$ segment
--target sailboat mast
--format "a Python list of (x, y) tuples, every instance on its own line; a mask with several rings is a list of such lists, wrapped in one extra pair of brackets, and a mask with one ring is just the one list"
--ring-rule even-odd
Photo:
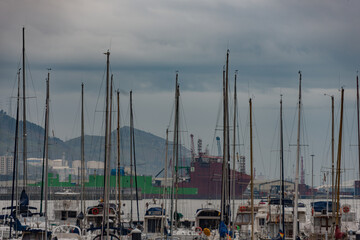
[(81, 210), (85, 215), (85, 200), (84, 196), (85, 190), (85, 168), (84, 149), (84, 85), (82, 82), (81, 87)]
[(118, 194), (118, 223), (120, 227), (121, 225), (121, 183), (120, 164), (120, 99), (119, 95), (120, 93), (118, 89), (117, 91), (117, 171), (118, 169), (117, 176)]
[(358, 130), (357, 128), (358, 132), (358, 154), (359, 170), (359, 181), (360, 179), (360, 123), (359, 106), (359, 87), (358, 74), (357, 77), (357, 124)]
[(226, 199), (226, 208), (227, 220), (226, 224), (228, 224), (230, 220), (229, 218), (230, 212), (230, 180), (229, 182), (230, 174), (230, 141), (229, 124), (230, 126), (229, 117), (229, 80), (228, 76), (229, 70), (229, 49), (227, 50), (226, 67), (226, 107), (226, 123), (227, 129), (226, 127), (227, 135), (227, 156), (226, 160), (227, 166), (226, 191), (227, 191), (226, 196), (228, 196)]
[[(18, 128), (19, 122), (19, 110), (20, 90), (20, 70), (19, 68), (18, 75), (18, 84), (17, 103), (16, 120), (15, 137), (14, 156), (13, 170), (12, 187), (11, 209), (11, 212), (13, 212), (14, 196), (15, 192), (15, 188), (17, 188), (17, 184), (14, 183), (17, 182), (18, 172), (18, 167), (17, 169), (18, 163), (18, 132), (19, 126)], [(10, 231), (10, 237), (11, 239), (12, 227), (13, 223), (12, 225), (13, 218), (11, 218)]]
[(106, 222), (108, 215), (107, 203), (108, 201), (108, 180), (109, 170), (108, 165), (109, 167), (108, 161), (109, 163), (108, 154), (109, 150), (108, 133), (109, 125), (108, 127), (109, 119), (109, 60), (110, 52), (108, 51), (104, 54), (107, 56), (107, 60), (106, 83), (106, 95), (105, 126), (105, 140), (104, 153), (105, 151), (104, 158), (104, 184), (103, 211), (102, 228), (101, 237), (103, 237)]
[(294, 204), (293, 233), (293, 240), (296, 240), (296, 238), (298, 234), (298, 193), (299, 175), (299, 171), (300, 151), (300, 132), (301, 112), (301, 85), (302, 75), (300, 70), (299, 73), (299, 91), (298, 110), (298, 120), (297, 139), (297, 150), (296, 163), (295, 182), (295, 199)]
[(133, 139), (132, 130), (132, 119), (133, 115), (132, 110), (132, 91), (130, 91), (130, 127), (129, 131), (130, 143), (130, 181), (131, 195), (131, 199), (130, 204), (131, 202), (130, 211), (130, 224), (132, 224), (133, 220), (133, 144), (132, 137)]
[(224, 123), (223, 129), (224, 133), (223, 148), (223, 154), (222, 177), (222, 182), (221, 215), (221, 221), (224, 221), (225, 225), (227, 225), (229, 220), (229, 197), (230, 191), (228, 175), (229, 177), (229, 155), (230, 151), (229, 144), (229, 124), (228, 101), (228, 76), (229, 54), (229, 48), (226, 55), (226, 65), (223, 71), (223, 82), (224, 108), (223, 125)]
[(110, 211), (109, 207), (110, 203), (110, 181), (111, 157), (111, 142), (112, 138), (111, 134), (112, 124), (112, 107), (113, 87), (113, 75), (112, 73), (111, 78), (109, 96), (110, 97), (109, 114), (109, 118), (108, 137), (108, 155), (107, 168), (109, 171), (107, 177), (106, 175), (107, 180), (107, 184), (108, 190), (107, 196), (105, 204), (106, 205), (107, 217), (106, 222), (107, 220), (107, 237), (109, 233), (110, 222), (109, 219)]
[(341, 159), (342, 141), (342, 137), (343, 117), (343, 110), (344, 94), (344, 90), (342, 87), (341, 92), (341, 103), (340, 118), (339, 137), (338, 147), (337, 160), (337, 172), (336, 176), (337, 178), (336, 185), (337, 189), (336, 191), (337, 195), (336, 204), (336, 227), (340, 226), (339, 225), (339, 221), (340, 201), (340, 183), (341, 163)]
[(233, 231), (232, 232), (234, 236), (234, 232), (235, 216), (236, 216), (235, 211), (235, 204), (236, 190), (235, 192), (236, 178), (235, 166), (235, 162), (236, 154), (235, 156), (236, 140), (236, 125), (237, 105), (237, 91), (236, 87), (237, 75), (237, 70), (235, 71), (234, 86), (234, 100), (233, 127), (233, 157), (232, 155), (233, 159), (232, 180), (232, 206), (232, 227)]
[(22, 58), (23, 64), (22, 68), (23, 76), (23, 186), (26, 191), (27, 181), (27, 140), (26, 121), (26, 93), (25, 74), (26, 74), (25, 67), (25, 29), (23, 26), (23, 41)]
[[(178, 104), (179, 96), (178, 98), (179, 92), (178, 77), (178, 73), (176, 70), (175, 99), (175, 108), (174, 123), (173, 144), (172, 160), (173, 164), (173, 168), (171, 190), (171, 197), (170, 224), (171, 222), (170, 229), (170, 235), (174, 234), (173, 233), (173, 219), (175, 214), (176, 214), (175, 219), (175, 227), (177, 224), (177, 204), (176, 200), (174, 204), (175, 193), (175, 189), (177, 185), (176, 181), (177, 177), (177, 172), (178, 168), (177, 163), (177, 159), (178, 155), (177, 154), (178, 150), (177, 146), (178, 144), (177, 140), (178, 140), (177, 134), (178, 136)], [(175, 204), (175, 212), (174, 210), (174, 206)]]
[[(332, 167), (332, 203), (336, 202), (335, 201), (335, 177), (334, 158), (334, 96), (331, 96), (331, 105), (332, 113), (331, 111), (332, 121), (332, 130), (331, 149)], [(335, 223), (334, 221), (335, 213), (335, 204), (332, 204), (332, 225), (336, 224)]]
[(252, 121), (252, 100), (250, 97), (249, 102), (249, 106), (250, 112), (249, 110), (250, 120), (250, 162), (251, 180), (251, 221), (251, 240), (254, 240), (254, 187), (253, 164), (253, 144)]
[(285, 220), (284, 222), (285, 214), (284, 195), (284, 165), (283, 142), (283, 123), (282, 104), (282, 96), (281, 94), (280, 105), (280, 148), (281, 174), (281, 197), (282, 215), (282, 230), (284, 234), (283, 240), (284, 238), (285, 240)]
[(225, 183), (224, 185), (225, 180), (226, 164), (225, 165), (226, 153), (226, 138), (227, 140), (226, 133), (226, 104), (225, 97), (226, 99), (225, 85), (226, 87), (225, 80), (225, 65), (223, 68), (223, 154), (222, 173), (222, 179), (221, 198), (221, 206), (220, 213), (221, 211), (220, 218), (221, 222), (225, 221), (224, 220), (225, 204)]
[[(166, 219), (164, 217), (164, 205), (166, 209), (167, 204), (166, 203), (166, 199), (165, 195), (167, 194), (167, 178), (168, 172), (167, 174), (168, 168), (168, 161), (167, 163), (168, 155), (168, 127), (166, 130), (166, 141), (165, 158), (164, 177), (165, 181), (163, 193), (163, 200), (162, 209), (161, 209), (162, 211), (161, 216), (162, 214), (161, 227), (161, 234), (164, 234), (164, 227), (165, 221)], [(166, 214), (165, 215), (166, 217)]]
[(175, 117), (176, 125), (175, 123), (176, 128), (176, 132), (175, 137), (176, 135), (175, 148), (175, 155), (176, 153), (175, 159), (175, 163), (174, 161), (175, 167), (175, 211), (176, 215), (175, 222), (175, 226), (179, 225), (178, 224), (178, 199), (178, 188), (179, 168), (179, 98), (180, 96), (178, 78), (178, 71), (176, 74), (176, 81), (177, 85), (176, 94), (176, 113)]
[[(47, 211), (48, 207), (48, 162), (48, 142), (49, 122), (49, 112), (50, 108), (49, 103), (49, 86), (50, 76), (50, 72), (48, 72), (48, 77), (46, 83), (46, 89), (47, 87), (46, 94), (46, 107), (45, 126), (46, 124), (45, 135), (45, 181), (44, 200), (45, 204), (44, 205), (45, 226), (45, 236), (47, 236), (47, 231), (48, 231), (47, 227), (48, 217)], [(49, 71), (52, 69), (48, 69)]]
[(140, 221), (139, 212), (139, 203), (138, 190), (137, 173), (136, 155), (135, 137), (134, 130), (133, 113), (133, 109), (131, 104), (131, 130), (133, 150), (133, 154), (134, 170), (135, 189), (136, 202), (137, 212), (137, 221), (138, 225)]

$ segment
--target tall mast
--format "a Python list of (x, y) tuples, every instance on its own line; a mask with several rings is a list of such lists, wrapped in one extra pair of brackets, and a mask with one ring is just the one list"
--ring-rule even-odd
[(134, 128), (133, 112), (132, 103), (131, 105), (131, 129), (132, 141), (133, 149), (132, 147), (133, 153), (134, 171), (135, 189), (136, 202), (137, 212), (137, 223), (141, 222), (140, 221), (139, 212), (139, 205), (138, 188), (137, 175), (136, 152)]
[[(332, 203), (336, 202), (335, 201), (335, 177), (334, 158), (334, 96), (331, 96), (331, 103), (332, 114), (331, 112), (332, 118), (332, 132), (331, 145), (331, 149), (332, 167)], [(335, 204), (332, 204), (332, 225), (336, 224), (335, 223), (334, 219), (335, 215)]]
[(23, 49), (22, 54), (23, 60), (22, 58), (23, 64), (22, 68), (23, 74), (23, 185), (25, 190), (26, 190), (27, 182), (27, 140), (26, 121), (26, 92), (25, 75), (26, 71), (25, 70), (25, 29), (23, 26)]
[[(45, 198), (44, 197), (45, 205), (44, 209), (45, 223), (45, 236), (47, 236), (47, 231), (48, 231), (47, 227), (48, 217), (47, 211), (48, 207), (48, 162), (48, 142), (49, 122), (49, 112), (50, 108), (49, 103), (49, 90), (50, 72), (49, 72), (48, 73), (47, 83), (46, 85), (47, 89), (46, 94), (46, 107), (45, 126), (46, 126), (45, 133), (46, 133), (45, 136), (45, 188), (44, 192)], [(49, 69), (47, 70), (50, 71), (52, 69)]]
[(281, 170), (281, 197), (282, 215), (281, 219), (282, 221), (282, 230), (284, 234), (283, 240), (284, 238), (285, 240), (285, 220), (284, 222), (285, 214), (284, 195), (284, 167), (283, 142), (283, 123), (282, 104), (282, 96), (281, 94), (280, 105), (280, 152)]
[[(166, 130), (166, 141), (165, 158), (164, 177), (165, 181), (163, 193), (163, 206), (167, 206), (166, 201), (165, 195), (167, 194), (167, 178), (168, 172), (167, 174), (168, 168), (167, 162), (168, 156), (168, 127)], [(164, 232), (164, 221), (167, 219), (163, 218), (162, 217), (161, 223), (161, 234), (165, 233)], [(164, 215), (164, 208), (162, 207), (162, 216)]]
[[(47, 127), (47, 123), (45, 120), (45, 127), (44, 138), (43, 151), (42, 168), (42, 173), (41, 178), (42, 176), (41, 184), (41, 188), (40, 205), (40, 212), (42, 215), (43, 211), (43, 207), (44, 193), (44, 186), (45, 182), (44, 181), (45, 171), (46, 147), (47, 135), (49, 134), (46, 131)], [(46, 115), (47, 113), (45, 111), (45, 118), (46, 120)]]
[(85, 215), (85, 200), (84, 196), (85, 190), (85, 167), (84, 148), (84, 85), (82, 82), (81, 87), (81, 213), (82, 211)]
[(237, 70), (235, 71), (234, 88), (234, 100), (233, 127), (233, 157), (232, 155), (233, 159), (232, 180), (232, 196), (233, 200), (232, 213), (232, 230), (233, 228), (232, 234), (233, 232), (232, 237), (234, 236), (234, 231), (235, 215), (235, 204), (236, 190), (235, 192), (236, 178), (235, 166), (235, 162), (236, 154), (235, 156), (236, 140), (236, 129), (237, 101), (237, 91), (236, 87), (237, 75)]
[(226, 159), (226, 138), (227, 140), (226, 133), (226, 112), (225, 114), (226, 108), (226, 102), (225, 100), (226, 96), (225, 85), (226, 87), (225, 80), (225, 65), (223, 68), (223, 154), (222, 173), (222, 182), (221, 195), (221, 199), (220, 218), (221, 222), (223, 222), (225, 217), (225, 186), (224, 181), (225, 183), (226, 163), (225, 165)]
[[(178, 76), (178, 72), (176, 72), (176, 76), (175, 95), (175, 109), (174, 124), (173, 145), (173, 154), (172, 152), (173, 158), (172, 156), (173, 162), (173, 174), (172, 183), (171, 200), (170, 223), (171, 221), (170, 230), (170, 235), (174, 234), (173, 233), (173, 218), (176, 213), (175, 222), (175, 227), (177, 224), (177, 195), (176, 198), (175, 203), (174, 205), (173, 203), (174, 199), (177, 194), (177, 190), (178, 166), (178, 126), (179, 102), (178, 104), (179, 98), (179, 91)], [(174, 206), (175, 204), (175, 209), (174, 211)]]
[(226, 179), (225, 184), (226, 182), (226, 196), (228, 196), (226, 199), (226, 211), (227, 219), (226, 224), (228, 224), (230, 220), (229, 218), (230, 212), (230, 180), (229, 182), (230, 174), (230, 141), (229, 124), (230, 126), (229, 117), (229, 82), (228, 78), (229, 68), (229, 49), (227, 50), (226, 67), (226, 115), (226, 119), (227, 149), (226, 167), (227, 172)]
[(109, 112), (109, 117), (108, 136), (108, 155), (107, 168), (109, 172), (108, 171), (107, 180), (108, 193), (107, 196), (107, 201), (105, 202), (107, 214), (107, 220), (106, 218), (107, 224), (107, 235), (108, 237), (110, 224), (109, 218), (110, 212), (109, 208), (110, 200), (110, 175), (111, 163), (110, 165), (111, 159), (111, 142), (112, 138), (111, 134), (112, 124), (112, 107), (113, 87), (113, 75), (112, 73), (111, 78), (109, 95), (110, 99)]
[(130, 127), (129, 131), (130, 141), (130, 181), (131, 195), (131, 199), (130, 204), (131, 202), (130, 211), (130, 224), (132, 224), (133, 220), (133, 145), (132, 136), (133, 138), (132, 131), (132, 91), (130, 91)]
[(229, 175), (229, 155), (230, 151), (229, 146), (229, 124), (228, 101), (228, 76), (229, 54), (229, 50), (227, 50), (226, 59), (226, 65), (223, 71), (223, 99), (224, 103), (223, 129), (224, 133), (223, 148), (223, 154), (222, 177), (222, 185), (221, 208), (221, 213), (220, 220), (227, 225), (229, 220), (229, 196), (230, 190), (228, 177)]
[[(103, 237), (105, 227), (107, 219), (108, 219), (108, 205), (107, 203), (109, 199), (108, 197), (109, 193), (108, 184), (109, 186), (108, 180), (109, 182), (108, 174), (109, 176), (109, 159), (109, 141), (108, 143), (109, 137), (108, 135), (109, 131), (109, 67), (110, 61), (109, 63), (110, 52), (108, 51), (104, 53), (107, 57), (107, 61), (106, 82), (106, 95), (105, 126), (105, 133), (104, 164), (104, 194), (103, 211), (102, 228), (101, 237)], [(106, 231), (106, 234), (108, 234), (108, 231)]]
[(120, 99), (119, 95), (120, 93), (118, 89), (117, 94), (117, 169), (118, 171), (117, 176), (118, 194), (118, 221), (120, 227), (121, 225), (121, 183), (120, 164)]
[(337, 160), (337, 172), (336, 176), (337, 178), (336, 185), (337, 189), (336, 191), (337, 195), (336, 204), (336, 228), (340, 227), (339, 226), (339, 221), (340, 201), (340, 183), (341, 163), (341, 159), (342, 141), (342, 137), (343, 117), (343, 110), (344, 94), (344, 90), (342, 87), (341, 92), (341, 107), (340, 118), (339, 137), (338, 147)]
[(178, 208), (177, 204), (178, 200), (178, 188), (179, 168), (179, 98), (180, 96), (178, 78), (178, 71), (176, 74), (176, 81), (177, 85), (176, 94), (176, 113), (175, 118), (176, 124), (176, 133), (175, 135), (176, 139), (174, 143), (176, 143), (175, 146), (175, 154), (176, 152), (175, 159), (175, 163), (174, 161), (175, 167), (175, 211), (176, 215), (175, 222), (175, 226), (179, 225), (178, 224)]
[(250, 111), (249, 116), (250, 114), (250, 162), (251, 180), (251, 240), (254, 240), (254, 186), (253, 179), (254, 181), (253, 170), (253, 144), (252, 137), (253, 139), (252, 128), (252, 100), (250, 97), (249, 103), (249, 107)]
[(358, 154), (359, 170), (359, 181), (360, 179), (360, 123), (359, 106), (359, 90), (358, 75), (357, 76), (357, 124), (358, 130), (357, 128), (358, 132)]
[(298, 120), (297, 139), (297, 150), (296, 163), (295, 182), (295, 194), (294, 209), (293, 228), (293, 240), (296, 240), (296, 238), (298, 234), (298, 194), (299, 174), (299, 170), (300, 150), (300, 132), (301, 112), (301, 85), (302, 75), (300, 70), (299, 72), (299, 91), (298, 110)]
[[(18, 174), (18, 167), (17, 169), (18, 163), (18, 132), (19, 126), (18, 128), (19, 122), (19, 110), (20, 90), (20, 70), (19, 68), (18, 75), (18, 84), (17, 103), (16, 120), (15, 137), (14, 156), (13, 170), (12, 187), (11, 209), (11, 212), (13, 212), (14, 197), (15, 192), (15, 188), (17, 188), (17, 184), (14, 183), (17, 182)], [(12, 227), (13, 223), (12, 225), (13, 218), (11, 218), (10, 231), (10, 237), (11, 239)]]

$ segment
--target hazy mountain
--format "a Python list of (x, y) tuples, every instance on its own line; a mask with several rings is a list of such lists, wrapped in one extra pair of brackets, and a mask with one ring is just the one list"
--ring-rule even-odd
[[(165, 139), (159, 137), (147, 132), (136, 129), (134, 130), (135, 138), (135, 156), (138, 174), (154, 175), (163, 169), (165, 156)], [(80, 148), (81, 142), (80, 137), (64, 141), (58, 138), (51, 137), (49, 140), (49, 159), (57, 159), (65, 157), (69, 162), (70, 166), (72, 161), (80, 159)], [(7, 115), (4, 111), (0, 110), (0, 155), (13, 155), (13, 151), (15, 142), (15, 129), (16, 123), (15, 119)], [(44, 128), (32, 123), (27, 122), (27, 132), (28, 158), (34, 157), (41, 158), (43, 154)], [(103, 161), (104, 157), (104, 136), (95, 136), (85, 135), (85, 157), (86, 161)], [(130, 166), (129, 141), (130, 128), (126, 126), (120, 129), (121, 157), (121, 166)], [(111, 159), (112, 167), (116, 167), (117, 151), (116, 130), (112, 134), (112, 144)], [(19, 122), (19, 159), (22, 160), (22, 122)], [(169, 145), (168, 158), (171, 159), (172, 153), (172, 145), (170, 141)], [(181, 148), (181, 152), (188, 156), (189, 150), (185, 148)]]

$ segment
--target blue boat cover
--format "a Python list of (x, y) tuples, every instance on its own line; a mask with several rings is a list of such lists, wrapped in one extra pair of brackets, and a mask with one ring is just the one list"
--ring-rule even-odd
[(327, 204), (328, 206), (328, 212), (332, 212), (332, 202), (330, 201), (319, 201), (311, 203), (311, 205), (315, 212), (322, 212), (322, 210), (326, 210)]

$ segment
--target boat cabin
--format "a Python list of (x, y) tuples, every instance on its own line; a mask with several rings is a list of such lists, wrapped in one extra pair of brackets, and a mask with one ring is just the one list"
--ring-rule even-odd
[(200, 227), (202, 229), (207, 228), (211, 230), (220, 228), (219, 227), (220, 221), (220, 211), (219, 211), (215, 209), (207, 208), (197, 209), (195, 220), (195, 225), (196, 227)]
[(160, 207), (150, 207), (146, 212), (144, 218), (144, 232), (147, 233), (160, 233), (162, 232), (161, 227), (162, 225), (165, 229), (166, 219), (165, 209), (164, 209)]

